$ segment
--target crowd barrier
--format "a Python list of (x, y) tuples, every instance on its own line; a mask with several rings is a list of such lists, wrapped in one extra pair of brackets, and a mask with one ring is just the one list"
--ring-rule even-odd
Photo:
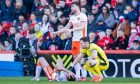
[[(133, 50), (135, 51), (131, 50), (106, 50), (105, 53), (106, 53), (110, 63), (109, 69), (107, 71), (103, 71), (103, 75), (106, 77), (125, 77), (123, 78), (127, 77), (140, 78), (140, 51), (138, 50)], [(52, 67), (54, 67), (57, 59), (61, 58), (63, 61), (65, 67), (67, 68), (71, 65), (73, 61), (71, 53), (71, 50), (66, 51), (60, 50), (51, 51), (49, 50), (39, 50), (41, 51), (37, 51), (38, 55), (38, 56), (42, 56), (46, 58), (46, 59)], [(3, 54), (8, 54), (6, 53), (8, 52), (4, 52), (0, 51), (0, 57), (2, 53)], [(14, 53), (16, 52), (11, 52), (9, 51), (8, 53)]]

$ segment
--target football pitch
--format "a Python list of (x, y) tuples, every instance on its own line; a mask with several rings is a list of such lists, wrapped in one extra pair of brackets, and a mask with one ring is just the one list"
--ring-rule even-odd
[(43, 77), (41, 77), (40, 81), (31, 81), (31, 78), (33, 77), (0, 77), (0, 84), (140, 84), (140, 78), (104, 78), (104, 80), (100, 83), (95, 83), (90, 81), (90, 78), (87, 79), (87, 81), (83, 82), (76, 81), (72, 82), (62, 82), (52, 81), (48, 81), (47, 78)]

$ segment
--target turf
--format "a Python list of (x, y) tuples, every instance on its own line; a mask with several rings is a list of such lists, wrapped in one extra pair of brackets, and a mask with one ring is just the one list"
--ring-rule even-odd
[(40, 81), (36, 82), (38, 81), (33, 81), (29, 80), (33, 77), (0, 77), (0, 84), (140, 84), (140, 79), (138, 78), (104, 78), (104, 80), (100, 83), (98, 83), (90, 82), (90, 78), (86, 79), (88, 80), (84, 82), (61, 82), (51, 81), (51, 82), (46, 80), (48, 79), (44, 77), (41, 77)]

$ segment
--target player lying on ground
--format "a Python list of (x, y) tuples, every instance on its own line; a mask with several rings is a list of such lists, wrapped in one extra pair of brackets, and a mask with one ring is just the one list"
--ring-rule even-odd
[(82, 50), (81, 48), (81, 52), (80, 54), (74, 61), (72, 65), (71, 69), (79, 62), (81, 65), (82, 66), (88, 71), (93, 74), (92, 80), (96, 82), (100, 82), (103, 78), (103, 76), (101, 72), (102, 71), (107, 70), (109, 66), (109, 62), (104, 52), (100, 47), (95, 44), (91, 43), (90, 42), (88, 37), (83, 37), (80, 39), (80, 43)]
[(35, 77), (31, 80), (34, 80), (39, 81), (41, 70), (43, 69), (49, 81), (55, 80), (60, 81), (68, 81), (66, 80), (70, 81), (74, 81), (75, 79), (75, 74), (69, 70), (68, 71), (65, 67), (64, 69), (63, 63), (61, 59), (58, 59), (56, 64), (54, 70), (52, 69), (44, 57), (40, 57), (37, 62), (36, 70)]

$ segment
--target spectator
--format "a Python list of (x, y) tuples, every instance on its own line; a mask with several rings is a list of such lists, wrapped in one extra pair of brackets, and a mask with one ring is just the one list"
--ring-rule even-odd
[(44, 16), (45, 14), (49, 17), (51, 15), (52, 11), (50, 7), (46, 7), (44, 10)]
[(9, 51), (13, 50), (12, 49), (12, 45), (10, 41), (9, 40), (5, 40), (4, 43), (4, 50)]
[(50, 21), (51, 27), (55, 30), (53, 31), (58, 31), (57, 27), (58, 27), (59, 22), (56, 16), (57, 15), (53, 13), (53, 14), (50, 15)]
[(40, 24), (35, 24), (34, 31), (35, 29), (35, 35), (37, 40), (43, 37), (43, 31), (42, 33)]
[(23, 15), (19, 15), (18, 20), (17, 19), (15, 23), (13, 23), (13, 26), (15, 26), (17, 30), (21, 30), (22, 26), (23, 23), (26, 22), (24, 16)]
[(0, 51), (4, 50), (4, 44), (3, 46), (2, 42), (0, 42)]
[(59, 50), (62, 49), (62, 39), (61, 41), (60, 37), (57, 36), (52, 33), (50, 33), (50, 37), (46, 43), (46, 49), (48, 50), (53, 48), (53, 50), (55, 46), (55, 49)]
[(22, 36), (25, 37), (28, 35), (29, 31), (29, 26), (27, 22), (26, 22), (22, 24), (22, 28), (23, 29), (19, 30)]
[(65, 14), (64, 14), (60, 16), (59, 19), (60, 24), (63, 24), (61, 25), (66, 26), (67, 22), (68, 24), (67, 16), (66, 18)]
[(4, 43), (4, 42), (8, 37), (8, 33), (3, 29), (5, 28), (2, 28), (1, 24), (0, 26), (0, 42)]
[(130, 49), (131, 50), (140, 50), (140, 45), (139, 40), (135, 40), (134, 39), (133, 44)]
[(19, 46), (19, 41), (22, 37), (21, 33), (19, 32), (18, 31), (15, 35), (15, 37), (13, 41), (13, 45), (12, 46), (13, 50), (18, 50)]
[[(138, 12), (134, 10), (133, 6), (131, 5), (126, 5), (126, 9), (124, 11), (124, 15), (123, 13), (124, 18), (127, 18), (130, 24), (131, 21), (137, 21), (138, 16)], [(133, 17), (132, 18), (132, 16), (133, 16)]]
[(14, 19), (14, 14), (13, 16), (14, 12), (14, 6), (12, 4), (12, 0), (5, 0), (4, 4), (1, 5), (1, 21), (4, 22), (2, 21), (12, 22)]
[(59, 0), (59, 4), (56, 5), (56, 10), (60, 10), (63, 11), (64, 14), (69, 15), (70, 11), (70, 6), (69, 8), (64, 0)]
[(80, 9), (83, 14), (84, 12), (87, 16), (88, 12), (88, 11), (85, 6), (82, 6)]
[(72, 34), (69, 32), (67, 32), (66, 35), (66, 39), (63, 40), (63, 50), (71, 50), (72, 48)]
[(123, 13), (124, 9), (125, 11), (126, 2), (125, 4), (124, 0), (117, 0), (117, 4), (115, 8), (114, 9), (114, 14), (116, 19), (120, 19), (119, 18)]
[(133, 46), (133, 41), (137, 39), (139, 40), (140, 38), (137, 34), (137, 30), (136, 29), (132, 29), (131, 32), (131, 34), (129, 38), (128, 49), (131, 48), (132, 44)]
[(114, 24), (115, 24), (115, 20), (114, 17), (110, 12), (110, 11), (107, 6), (103, 6), (102, 11), (102, 12), (97, 19), (97, 21), (101, 20), (104, 21), (109, 28), (113, 28)]
[(87, 0), (80, 0), (80, 6), (85, 8), (85, 10), (90, 11), (90, 7)]
[(106, 28), (106, 35), (108, 38), (112, 38), (114, 41), (114, 38), (112, 34), (112, 30), (108, 28), (107, 30)]
[(30, 46), (30, 50), (32, 47), (33, 50), (37, 50), (37, 42), (34, 29), (32, 29), (31, 31), (30, 29), (28, 36)]
[(38, 23), (36, 19), (36, 17), (35, 13), (31, 13), (29, 22), (30, 28), (29, 30), (33, 29), (36, 23)]
[(50, 24), (48, 15), (44, 14), (46, 15), (43, 15), (42, 20), (43, 21), (39, 23), (41, 27), (40, 30), (44, 35), (45, 33), (49, 32)]
[(93, 32), (94, 31), (95, 32), (106, 31), (107, 28), (109, 28), (105, 22), (101, 20), (99, 20), (94, 28)]
[(114, 42), (113, 39), (106, 36), (105, 32), (100, 32), (98, 33), (99, 37), (99, 40), (98, 38), (97, 45), (98, 45), (105, 50), (110, 50)]
[(91, 33), (90, 31), (89, 36), (90, 43), (95, 43), (96, 44), (98, 39), (96, 33), (92, 32)]
[(21, 14), (22, 15), (27, 19), (28, 12), (27, 11), (26, 7), (24, 6), (22, 1), (16, 1), (15, 5), (14, 14), (14, 20), (18, 20), (18, 18)]
[(88, 19), (87, 32), (87, 36), (89, 36), (89, 33), (93, 31), (94, 26), (95, 28), (94, 24), (95, 26), (94, 19), (95, 19), (94, 15), (90, 14), (88, 14)]
[(17, 31), (15, 27), (11, 27), (10, 29), (9, 40), (12, 40), (13, 41), (15, 37), (15, 35)]
[(112, 49), (126, 49), (128, 45), (128, 43), (129, 37), (124, 34), (124, 30), (120, 29), (119, 31), (118, 29), (117, 37), (114, 43), (114, 47), (116, 47)]
[(44, 15), (44, 11), (47, 6), (48, 8), (48, 4), (47, 0), (40, 0), (40, 4), (42, 5), (38, 6), (37, 7), (35, 11), (36, 17), (37, 15), (37, 20), (40, 21), (41, 21), (41, 17)]

